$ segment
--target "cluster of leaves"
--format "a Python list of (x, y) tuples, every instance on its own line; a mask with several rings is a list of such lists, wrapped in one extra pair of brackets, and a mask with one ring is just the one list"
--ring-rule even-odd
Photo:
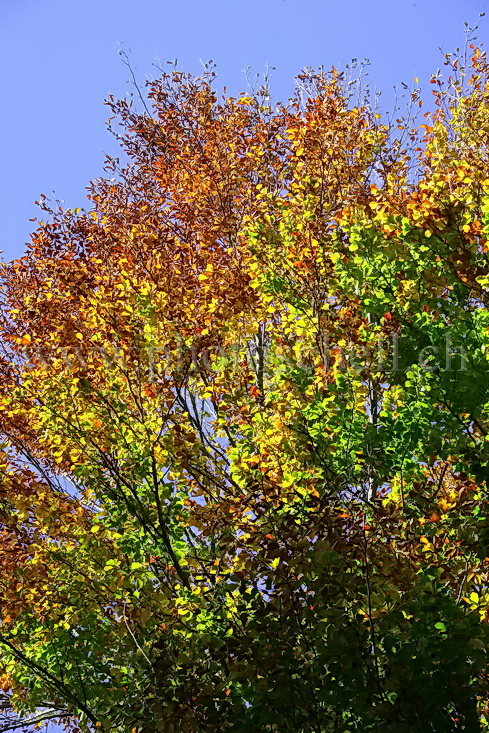
[[(175, 71), (148, 85), (148, 109), (138, 111), (125, 101), (110, 101), (129, 164), (91, 186), (91, 211), (50, 210), (49, 222), (40, 224), (24, 257), (3, 266), (0, 375), (1, 485), (0, 494), (0, 629), (3, 729), (57, 717), (72, 731), (238, 731), (345, 732), (486, 730), (488, 710), (489, 574), (489, 63), (477, 47), (466, 65), (447, 55), (448, 81), (433, 77), (435, 111), (386, 123), (365, 100), (354, 103), (342, 74), (307, 71), (290, 103), (271, 108), (264, 94), (219, 100), (209, 72), (196, 79)], [(419, 112), (422, 102), (416, 88), (410, 102)]]

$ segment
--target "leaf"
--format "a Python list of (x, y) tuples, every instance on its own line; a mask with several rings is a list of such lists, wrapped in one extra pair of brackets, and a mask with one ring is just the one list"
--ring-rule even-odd
[[(89, 186), (93, 211), (55, 209), (36, 227), (27, 256), (0, 267), (2, 357), (0, 361), (0, 567), (2, 607), (0, 685), (24, 725), (39, 708), (70, 717), (72, 733), (95, 727), (116, 731), (318, 730), (476, 730), (486, 725), (489, 685), (484, 651), (489, 643), (489, 508), (486, 488), (489, 478), (489, 327), (487, 259), (489, 231), (489, 187), (487, 151), (489, 68), (482, 52), (473, 48), (474, 58), (464, 61), (463, 85), (455, 72), (433, 78), (434, 102), (418, 130), (409, 109), (383, 119), (366, 98), (355, 94), (341, 70), (302, 72), (297, 95), (280, 105), (268, 105), (266, 88), (235, 99), (217, 92), (209, 65), (198, 79), (174, 69), (151, 82), (142, 108), (110, 97), (109, 104), (129, 168)], [(418, 87), (407, 98), (413, 110), (422, 106)], [(461, 65), (459, 53), (445, 59), (452, 70)]]

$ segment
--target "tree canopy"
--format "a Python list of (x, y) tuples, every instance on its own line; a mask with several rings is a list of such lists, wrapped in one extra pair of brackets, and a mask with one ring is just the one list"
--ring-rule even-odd
[(272, 105), (266, 89), (232, 98), (216, 94), (211, 70), (196, 78), (175, 70), (148, 84), (143, 108), (111, 98), (112, 119), (128, 162), (107, 161), (107, 177), (90, 184), (90, 211), (58, 209), (42, 198), (47, 220), (40, 223), (24, 256), (1, 267), (0, 484), (0, 732), (57, 717), (72, 731), (130, 732), (348, 733), (476, 730), (488, 729), (489, 555), (489, 64), (479, 47), (468, 55), (446, 55), (447, 74), (432, 77), (433, 105), (425, 113), (418, 87), (410, 93), (407, 112), (385, 119), (341, 72), (306, 71), (298, 77), (297, 92), (287, 104)]

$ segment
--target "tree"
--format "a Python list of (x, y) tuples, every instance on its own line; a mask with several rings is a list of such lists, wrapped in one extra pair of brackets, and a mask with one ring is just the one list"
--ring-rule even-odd
[(219, 100), (209, 70), (199, 79), (175, 71), (148, 85), (148, 108), (139, 111), (125, 101), (109, 100), (129, 163), (121, 169), (109, 160), (108, 177), (91, 184), (91, 211), (52, 209), (34, 234), (26, 256), (3, 266), (1, 393), (1, 665), (5, 732), (27, 720), (62, 718), (70, 731), (294, 731), (474, 731), (488, 728), (489, 414), (488, 236), (489, 232), (489, 64), (478, 47), (470, 60), (448, 55), (449, 78), (433, 77), (435, 110), (417, 119), (422, 102), (418, 88), (410, 96), (411, 113), (387, 123), (364, 98), (355, 100), (342, 73), (307, 72), (298, 77), (298, 91), (287, 105), (271, 107), (266, 92)]

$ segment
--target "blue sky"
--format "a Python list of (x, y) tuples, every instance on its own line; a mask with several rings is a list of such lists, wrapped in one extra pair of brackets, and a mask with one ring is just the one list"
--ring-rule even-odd
[[(1, 76), (0, 157), (3, 175), (0, 185), (0, 245), (6, 260), (21, 254), (34, 224), (28, 221), (38, 213), (34, 203), (40, 193), (54, 195), (72, 207), (85, 205), (85, 187), (90, 180), (101, 175), (105, 153), (116, 153), (116, 144), (104, 127), (109, 112), (102, 102), (110, 92), (120, 97), (128, 92), (128, 72), (118, 56), (119, 42), (129, 51), (140, 81), (156, 71), (152, 64), (158, 56), (163, 62), (177, 58), (184, 71), (199, 72), (201, 60), (213, 59), (218, 65), (219, 82), (233, 93), (245, 89), (244, 67), (249, 64), (254, 72), (262, 72), (268, 64), (276, 67), (272, 86), (277, 99), (286, 99), (292, 92), (294, 76), (305, 66), (343, 66), (353, 57), (371, 59), (370, 83), (385, 91), (386, 104), (393, 85), (402, 81), (410, 84), (416, 74), (423, 84), (442, 62), (439, 46), (450, 51), (463, 42), (463, 21), (472, 23), (489, 5), (489, 0), (344, 0), (334, 3), (327, 0), (183, 0), (141, 0), (137, 3), (123, 0), (0, 0), (0, 60)], [(478, 35), (482, 42), (489, 33), (489, 17), (483, 20)]]
[[(104, 126), (109, 113), (102, 100), (110, 93), (121, 97), (129, 91), (128, 72), (118, 56), (119, 42), (128, 51), (140, 82), (157, 71), (151, 64), (158, 58), (163, 62), (177, 58), (182, 69), (196, 73), (201, 69), (200, 60), (217, 62), (218, 84), (227, 86), (230, 95), (247, 89), (242, 69), (248, 64), (254, 72), (263, 72), (267, 64), (275, 67), (272, 86), (275, 98), (285, 100), (293, 91), (293, 78), (305, 66), (344, 66), (353, 57), (370, 59), (370, 85), (384, 91), (385, 105), (392, 99), (392, 86), (403, 81), (410, 85), (416, 75), (428, 94), (428, 76), (443, 64), (439, 46), (450, 52), (463, 43), (463, 22), (474, 23), (480, 12), (489, 11), (489, 0), (311, 0), (179, 0), (35, 0), (0, 0), (0, 157), (2, 173), (0, 185), (0, 246), (6, 259), (21, 256), (34, 224), (28, 220), (38, 214), (34, 202), (41, 193), (59, 198), (71, 207), (86, 205), (85, 185), (102, 174), (105, 153), (117, 154), (117, 145)], [(487, 43), (489, 32), (489, 12), (478, 30), (478, 40)]]
[[(201, 60), (213, 59), (218, 65), (219, 82), (233, 93), (245, 89), (243, 69), (248, 63), (255, 72), (263, 72), (267, 63), (275, 67), (273, 86), (276, 99), (285, 99), (291, 94), (294, 76), (305, 66), (342, 66), (353, 57), (371, 59), (370, 82), (385, 91), (386, 104), (393, 84), (403, 81), (410, 84), (416, 74), (425, 85), (430, 74), (442, 64), (439, 46), (450, 51), (463, 42), (463, 21), (471, 23), (489, 6), (489, 0), (344, 0), (334, 3), (327, 0), (183, 0), (141, 0), (137, 3), (121, 0), (0, 0), (0, 60), (1, 76), (0, 157), (3, 175), (0, 185), (0, 245), (6, 260), (21, 255), (33, 226), (29, 219), (38, 214), (34, 202), (41, 193), (59, 198), (72, 207), (85, 205), (85, 187), (90, 180), (101, 175), (105, 153), (116, 153), (116, 145), (104, 126), (109, 113), (102, 100), (111, 92), (120, 97), (128, 92), (128, 72), (118, 56), (119, 42), (129, 52), (140, 81), (156, 71), (152, 64), (158, 56), (163, 62), (177, 58), (184, 71), (199, 72)], [(482, 21), (478, 36), (484, 42), (489, 30), (489, 16)]]

